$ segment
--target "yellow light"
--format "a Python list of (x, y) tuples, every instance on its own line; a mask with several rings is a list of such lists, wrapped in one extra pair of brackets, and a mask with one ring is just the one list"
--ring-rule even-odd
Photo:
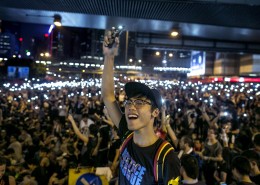
[(173, 54), (171, 53), (169, 53), (169, 57), (173, 57)]
[(60, 71), (63, 69), (59, 68), (59, 72)]
[(157, 55), (155, 56), (159, 56), (160, 54), (160, 52), (158, 50), (155, 54)]
[(55, 26), (60, 27), (62, 25), (61, 22), (55, 21), (54, 24)]
[(50, 55), (47, 51), (45, 54), (46, 57), (49, 57)]
[(54, 14), (54, 25), (58, 27), (62, 26), (61, 20), (61, 16), (56, 14), (55, 16)]
[(179, 32), (177, 31), (172, 31), (171, 34), (171, 36), (175, 37), (179, 35)]
[(48, 69), (50, 68), (46, 68), (46, 71), (50, 70)]
[(82, 70), (83, 74), (85, 71), (86, 70)]
[(44, 53), (40, 53), (40, 56), (44, 56)]
[(133, 62), (133, 59), (130, 58), (129, 61), (130, 63)]

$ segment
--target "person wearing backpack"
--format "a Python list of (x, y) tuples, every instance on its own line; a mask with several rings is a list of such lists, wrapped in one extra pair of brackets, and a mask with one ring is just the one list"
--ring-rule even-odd
[[(105, 36), (103, 45), (104, 65), (101, 90), (104, 103), (113, 122), (118, 127), (121, 139), (126, 141), (122, 143), (121, 149), (119, 169), (119, 185), (141, 184), (144, 185), (162, 184), (164, 185), (173, 184), (174, 180), (177, 181), (180, 175), (180, 162), (172, 147), (168, 142), (161, 139), (155, 134), (153, 126), (155, 120), (159, 115), (162, 104), (161, 96), (158, 90), (150, 88), (144, 84), (136, 82), (128, 82), (125, 86), (125, 90), (127, 98), (124, 104), (124, 114), (122, 113), (115, 97), (114, 88), (114, 57), (117, 55), (119, 43), (119, 39), (117, 36), (113, 42), (113, 32), (107, 31)], [(112, 39), (112, 48), (110, 45)]]

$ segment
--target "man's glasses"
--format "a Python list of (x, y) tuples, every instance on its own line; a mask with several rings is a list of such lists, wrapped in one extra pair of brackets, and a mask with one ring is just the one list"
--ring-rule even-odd
[(130, 107), (132, 105), (137, 108), (140, 108), (144, 106), (145, 104), (152, 105), (152, 103), (145, 100), (140, 99), (137, 99), (133, 100), (125, 100), (124, 105), (126, 107)]

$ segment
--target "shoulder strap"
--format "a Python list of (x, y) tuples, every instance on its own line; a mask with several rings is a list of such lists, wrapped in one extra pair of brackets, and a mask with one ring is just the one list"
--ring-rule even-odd
[[(165, 158), (170, 151), (173, 150), (174, 150), (170, 143), (167, 141), (163, 141), (160, 145), (158, 149), (154, 158), (153, 169), (154, 176), (155, 178), (155, 182), (162, 181), (163, 181), (163, 176), (164, 162)], [(120, 153), (122, 153), (125, 148), (127, 144), (133, 137), (133, 132), (129, 134), (123, 142), (120, 148)]]
[(154, 158), (153, 170), (155, 179), (155, 182), (158, 182), (163, 180), (163, 176), (164, 162), (165, 158), (170, 151), (173, 150), (174, 150), (170, 143), (167, 141), (163, 141), (160, 145), (158, 149)]
[(123, 142), (120, 148), (120, 153), (122, 153), (125, 148), (125, 147), (129, 141), (133, 138), (133, 132), (131, 132), (126, 138)]

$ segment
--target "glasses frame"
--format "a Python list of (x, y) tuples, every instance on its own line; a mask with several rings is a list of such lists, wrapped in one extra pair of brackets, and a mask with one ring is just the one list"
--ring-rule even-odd
[[(131, 106), (132, 104), (135, 108), (139, 108), (144, 107), (142, 106), (149, 104), (147, 105), (152, 105), (152, 102), (148, 102), (147, 100), (140, 99), (136, 99), (132, 100), (128, 99), (129, 100), (125, 100), (124, 103), (124, 107), (126, 108)], [(136, 101), (140, 101), (141, 104), (137, 105), (136, 102)]]

